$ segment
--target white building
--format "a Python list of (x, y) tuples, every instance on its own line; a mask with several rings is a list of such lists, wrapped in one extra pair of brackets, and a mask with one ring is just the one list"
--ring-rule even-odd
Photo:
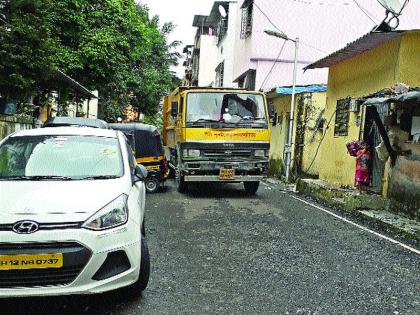
[[(352, 1), (344, 0), (322, 0), (301, 1), (279, 0), (240, 0), (237, 9), (238, 20), (234, 42), (235, 46), (234, 80), (241, 88), (269, 90), (274, 87), (283, 86), (288, 86), (292, 84), (294, 53), (294, 44), (290, 41), (286, 42), (282, 49), (285, 40), (267, 35), (264, 30), (280, 30), (293, 40), (298, 36), (301, 42), (299, 49), (297, 85), (320, 84), (326, 84), (328, 79), (328, 69), (319, 69), (315, 71), (308, 71), (304, 73), (303, 68), (307, 65), (339, 49), (355, 39), (369, 32), (385, 18), (385, 9), (380, 6), (376, 0), (358, 1), (358, 4)], [(408, 5), (400, 19), (401, 23), (399, 29), (419, 28), (420, 1), (411, 1)]]
[(237, 16), (238, 9), (236, 1), (215, 1), (210, 13), (208, 16), (196, 15), (192, 26), (197, 27), (193, 53), (193, 62), (192, 85), (199, 86), (234, 87), (238, 87), (234, 80), (235, 41), (236, 28), (238, 23)]
[(209, 16), (197, 15), (194, 18), (193, 26), (197, 28), (192, 55), (192, 86), (213, 86), (215, 81), (215, 71), (217, 64), (217, 54), (218, 52), (216, 39), (214, 34), (215, 30), (212, 24), (207, 21), (208, 17)]

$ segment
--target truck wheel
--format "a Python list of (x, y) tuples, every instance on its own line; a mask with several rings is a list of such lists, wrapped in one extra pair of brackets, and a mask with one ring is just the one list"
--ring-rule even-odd
[(146, 179), (145, 184), (146, 191), (149, 193), (155, 193), (159, 191), (160, 187), (160, 181), (155, 177), (150, 177)]
[(244, 182), (244, 186), (245, 190), (248, 194), (254, 195), (258, 190), (260, 182), (259, 184), (258, 180), (257, 182)]
[(188, 189), (188, 185), (185, 181), (184, 178), (185, 177), (181, 175), (179, 170), (177, 167), (176, 174), (176, 179), (175, 177), (177, 187), (177, 191), (180, 193), (186, 193)]

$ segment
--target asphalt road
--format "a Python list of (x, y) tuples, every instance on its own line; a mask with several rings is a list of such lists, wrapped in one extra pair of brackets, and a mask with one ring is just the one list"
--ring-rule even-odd
[(406, 249), (335, 218), (292, 197), (293, 193), (263, 186), (254, 197), (247, 196), (240, 185), (228, 185), (221, 189), (213, 185), (200, 185), (187, 195), (178, 194), (171, 182), (166, 192), (147, 196), (147, 234), (153, 267), (149, 287), (140, 298), (129, 298), (121, 291), (90, 297), (72, 297), (0, 300), (0, 314), (350, 314), (420, 314), (420, 256)]

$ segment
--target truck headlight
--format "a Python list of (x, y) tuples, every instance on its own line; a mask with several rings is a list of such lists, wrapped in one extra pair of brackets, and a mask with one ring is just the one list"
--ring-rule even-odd
[(265, 150), (255, 150), (255, 156), (258, 157), (265, 157)]
[(200, 150), (194, 149), (184, 149), (183, 151), (183, 155), (186, 157), (200, 157), (201, 153)]
[(127, 195), (123, 194), (117, 198), (112, 201), (88, 219), (82, 226), (84, 228), (97, 231), (109, 229), (119, 226), (124, 225), (128, 220)]

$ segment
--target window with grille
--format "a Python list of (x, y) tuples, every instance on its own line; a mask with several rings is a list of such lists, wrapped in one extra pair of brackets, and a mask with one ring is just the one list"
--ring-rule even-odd
[(228, 27), (228, 20), (227, 18), (223, 18), (219, 21), (218, 30), (218, 44), (224, 39), (227, 33)]
[(347, 98), (345, 99), (341, 99), (337, 101), (336, 110), (336, 116), (335, 123), (334, 136), (347, 136), (348, 134), (349, 122), (349, 112), (351, 100), (351, 98)]
[(216, 87), (223, 87), (224, 79), (224, 62), (221, 62), (216, 69)]
[(253, 8), (253, 1), (251, 1), (244, 7), (242, 7), (241, 31), (241, 39), (245, 39), (251, 35), (252, 31)]

